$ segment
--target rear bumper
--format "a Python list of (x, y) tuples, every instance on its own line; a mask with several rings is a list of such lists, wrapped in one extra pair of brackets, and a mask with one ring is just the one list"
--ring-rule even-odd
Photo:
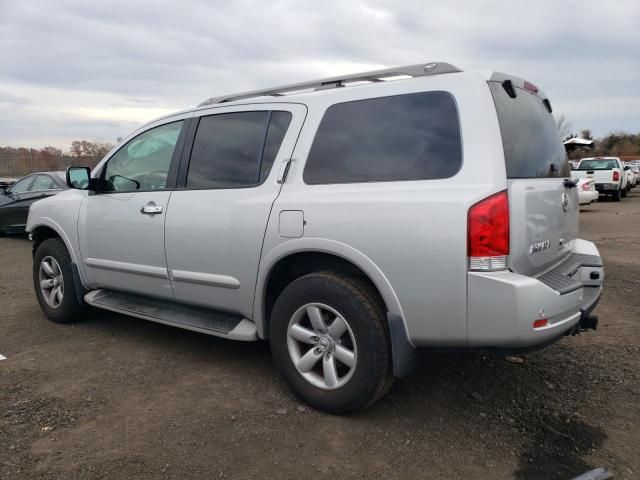
[[(511, 348), (530, 347), (551, 342), (571, 330), (596, 307), (601, 294), (604, 273), (599, 252), (593, 243), (576, 239), (572, 254), (550, 270), (536, 277), (530, 277), (507, 271), (487, 273), (472, 272), (468, 273), (468, 338), (470, 347), (497, 348)], [(549, 319), (547, 325), (540, 328), (533, 328), (533, 322), (541, 318)]]
[(620, 189), (620, 185), (615, 183), (596, 183), (595, 186), (596, 190), (601, 193), (618, 191)]

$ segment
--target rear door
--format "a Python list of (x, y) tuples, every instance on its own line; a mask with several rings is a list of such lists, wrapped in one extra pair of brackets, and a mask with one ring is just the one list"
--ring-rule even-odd
[(570, 251), (572, 241), (577, 237), (579, 208), (577, 189), (564, 186), (564, 179), (570, 177), (570, 170), (562, 141), (548, 102), (535, 86), (517, 79), (503, 81), (490, 81), (489, 84), (495, 103), (502, 136), (506, 166), (510, 212), (510, 267), (513, 271), (526, 275), (534, 275), (553, 265)]
[(178, 301), (251, 317), (257, 271), (266, 227), (273, 204), (281, 188), (278, 178), (291, 155), (306, 113), (306, 107), (298, 104), (270, 104), (215, 108), (201, 114), (189, 136), (184, 158), (181, 164), (178, 187), (171, 197), (165, 227), (166, 256), (175, 296)]

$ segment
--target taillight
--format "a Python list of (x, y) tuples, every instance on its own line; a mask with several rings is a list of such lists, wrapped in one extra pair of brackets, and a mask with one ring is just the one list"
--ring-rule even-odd
[(508, 196), (506, 191), (502, 191), (487, 198), (477, 203), (470, 208), (468, 214), (468, 247), (469, 269), (485, 271), (507, 269), (507, 257), (509, 253), (509, 215)]
[(591, 189), (591, 184), (588, 182), (584, 183), (583, 182), (582, 189), (584, 191), (590, 191)]
[(619, 181), (619, 172), (617, 171), (613, 171), (613, 181)]

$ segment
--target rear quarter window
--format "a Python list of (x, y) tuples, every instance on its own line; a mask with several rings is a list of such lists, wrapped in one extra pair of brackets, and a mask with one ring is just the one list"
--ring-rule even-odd
[(452, 96), (445, 92), (427, 92), (362, 100), (337, 104), (328, 108), (319, 126), (306, 163), (303, 178), (306, 184), (332, 184), (341, 183), (439, 179), (451, 177), (459, 171), (462, 163), (462, 152), (460, 128), (456, 104)]

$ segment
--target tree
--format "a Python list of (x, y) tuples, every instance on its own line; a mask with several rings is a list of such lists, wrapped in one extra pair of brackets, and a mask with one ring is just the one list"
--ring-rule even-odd
[(582, 129), (580, 133), (580, 137), (587, 140), (593, 140), (592, 133), (593, 132), (589, 129)]
[(557, 118), (556, 121), (560, 134), (561, 140), (565, 140), (571, 137), (571, 123), (564, 114), (560, 114)]

